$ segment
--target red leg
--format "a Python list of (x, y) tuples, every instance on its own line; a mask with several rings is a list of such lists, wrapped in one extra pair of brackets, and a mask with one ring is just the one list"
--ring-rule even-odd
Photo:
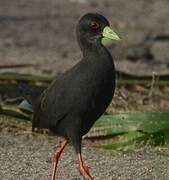
[(93, 178), (90, 174), (88, 168), (89, 167), (84, 166), (84, 165), (81, 154), (79, 152), (78, 156), (79, 164), (79, 168), (80, 172), (85, 179), (88, 180), (93, 180)]
[(55, 180), (56, 171), (58, 162), (61, 154), (63, 151), (65, 147), (68, 143), (67, 139), (66, 141), (65, 139), (59, 146), (59, 148), (58, 146), (54, 154), (52, 166), (52, 176), (51, 180)]

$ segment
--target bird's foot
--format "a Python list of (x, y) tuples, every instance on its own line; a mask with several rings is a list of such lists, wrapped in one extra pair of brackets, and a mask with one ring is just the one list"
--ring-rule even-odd
[(82, 176), (87, 180), (94, 180), (94, 178), (90, 175), (89, 170), (90, 169), (86, 166), (80, 165), (80, 168), (79, 169)]

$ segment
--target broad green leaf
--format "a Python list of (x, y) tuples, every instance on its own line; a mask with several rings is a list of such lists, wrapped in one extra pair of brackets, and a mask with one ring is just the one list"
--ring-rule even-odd
[(139, 147), (141, 143), (144, 144), (148, 140), (148, 136), (145, 134), (140, 132), (134, 131), (136, 132), (132, 132), (121, 135), (118, 135), (115, 139), (114, 143), (107, 144), (101, 145), (102, 148), (110, 150), (123, 150), (123, 151), (135, 149), (138, 145)]
[(161, 131), (169, 130), (169, 113), (167, 112), (162, 112), (160, 113), (125, 113), (110, 115), (105, 115), (100, 118), (95, 124), (93, 128), (91, 130), (87, 135), (88, 137), (101, 136), (113, 135), (127, 133), (125, 132), (138, 131), (148, 133), (153, 133)]

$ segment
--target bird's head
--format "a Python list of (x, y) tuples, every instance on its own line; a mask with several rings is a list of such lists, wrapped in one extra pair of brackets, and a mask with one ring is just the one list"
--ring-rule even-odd
[(100, 41), (104, 46), (108, 44), (110, 44), (110, 42), (117, 41), (121, 40), (120, 39), (118, 35), (110, 28), (110, 25), (108, 21), (105, 17), (101, 15), (96, 13), (97, 14), (91, 13), (87, 13), (89, 14), (86, 14), (80, 19), (78, 24), (77, 27), (77, 34), (80, 45), (81, 46), (89, 46), (96, 43)]

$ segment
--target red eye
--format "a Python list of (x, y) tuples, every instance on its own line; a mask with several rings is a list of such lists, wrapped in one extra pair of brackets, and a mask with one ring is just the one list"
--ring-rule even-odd
[(90, 26), (92, 29), (98, 29), (99, 28), (99, 24), (95, 21), (91, 21)]

